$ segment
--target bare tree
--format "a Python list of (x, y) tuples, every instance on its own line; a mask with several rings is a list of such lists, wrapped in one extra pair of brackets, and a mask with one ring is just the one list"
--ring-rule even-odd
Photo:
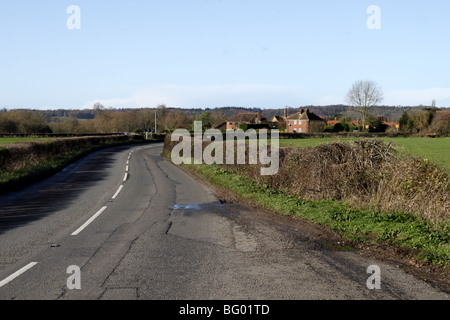
[(93, 108), (95, 115), (102, 114), (105, 109), (104, 105), (98, 102), (94, 104)]
[(356, 108), (361, 114), (361, 119), (363, 128), (364, 128), (369, 113), (369, 109), (377, 104), (382, 102), (384, 98), (380, 88), (375, 82), (371, 81), (365, 81), (359, 80), (354, 83), (352, 87), (348, 92), (346, 98), (346, 102)]
[(165, 104), (161, 104), (157, 106), (156, 111), (157, 131), (162, 131), (166, 129), (168, 128), (165, 125), (165, 117), (167, 116), (168, 110)]

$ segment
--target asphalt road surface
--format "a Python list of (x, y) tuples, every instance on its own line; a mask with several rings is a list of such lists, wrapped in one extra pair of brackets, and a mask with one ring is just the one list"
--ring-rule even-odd
[[(110, 148), (94, 153), (67, 168), (53, 177), (19, 191), (0, 197), (0, 299), (70, 299), (171, 299), (203, 300), (208, 299), (232, 300), (239, 299), (289, 300), (298, 299), (449, 299), (449, 295), (394, 266), (347, 251), (336, 250), (320, 241), (321, 230), (303, 226), (301, 222), (238, 204), (222, 203), (207, 186), (160, 156), (162, 144)], [(368, 272), (369, 266), (377, 266), (375, 270), (373, 274)]]

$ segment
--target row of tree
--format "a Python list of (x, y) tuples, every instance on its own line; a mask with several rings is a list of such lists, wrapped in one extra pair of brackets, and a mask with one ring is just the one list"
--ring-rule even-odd
[(442, 111), (432, 106), (432, 107), (414, 111), (410, 114), (405, 111), (399, 120), (400, 130), (404, 132), (409, 132), (425, 134), (436, 134), (444, 136), (450, 135), (450, 111)]
[[(21, 110), (0, 110), (0, 133), (50, 133), (63, 134), (67, 133), (84, 134), (126, 132), (141, 132), (149, 130), (160, 132), (169, 131), (179, 128), (191, 129), (194, 120), (202, 121), (204, 128), (217, 127), (225, 122), (236, 113), (260, 111), (268, 121), (275, 115), (281, 115), (286, 110), (280, 109), (249, 109), (233, 107), (227, 107), (216, 109), (174, 109), (161, 105), (156, 108), (126, 109), (109, 109), (98, 103), (88, 110), (54, 110), (42, 111), (25, 109)], [(449, 110), (440, 110), (432, 106), (423, 108), (412, 107), (402, 108), (403, 114), (398, 116), (395, 120), (399, 117), (400, 131), (425, 134), (430, 133), (436, 133), (440, 135), (450, 135)], [(323, 123), (311, 126), (310, 130), (315, 132), (332, 131), (332, 132), (362, 130), (362, 127), (354, 126), (352, 122), (358, 118), (357, 122), (361, 124), (361, 113), (365, 112), (365, 122), (370, 125), (371, 130), (382, 131), (389, 130), (375, 114), (384, 114), (382, 108), (374, 106), (367, 108), (333, 106), (330, 110), (318, 107), (314, 110), (321, 115), (325, 111), (332, 115), (327, 118), (340, 120), (340, 124), (328, 129)], [(287, 108), (288, 115), (299, 111), (295, 108)], [(281, 123), (281, 131), (286, 127)]]
[(179, 128), (191, 129), (193, 121), (200, 118), (208, 126), (216, 126), (225, 121), (227, 117), (219, 109), (211, 111), (203, 111), (199, 117), (198, 112), (193, 114), (190, 110), (175, 110), (167, 108), (165, 105), (161, 105), (156, 108), (129, 109), (125, 110), (109, 109), (98, 103), (93, 106), (93, 118), (78, 118), (74, 116), (69, 116), (51, 117), (48, 112), (35, 110), (8, 110), (4, 109), (0, 111), (0, 133), (46, 133), (65, 134), (67, 133), (84, 134), (126, 132), (144, 132), (148, 130), (159, 132), (169, 131)]

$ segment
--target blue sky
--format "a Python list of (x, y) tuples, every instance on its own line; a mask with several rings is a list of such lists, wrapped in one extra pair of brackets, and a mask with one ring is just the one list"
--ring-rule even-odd
[[(5, 1), (0, 2), (0, 107), (48, 109), (67, 108), (91, 108), (96, 101), (108, 107), (156, 107), (159, 103), (172, 107), (210, 107), (235, 106), (269, 108), (282, 108), (286, 106), (341, 104), (351, 85), (358, 80), (371, 80), (377, 82), (383, 90), (386, 105), (429, 105), (434, 98), (438, 107), (450, 107), (450, 1), (360, 0), (324, 1), (273, 0), (51, 0)], [(381, 29), (369, 29), (366, 22), (373, 15), (366, 11), (371, 4), (380, 8)], [(67, 9), (71, 4), (80, 8), (79, 29), (68, 29), (66, 20), (75, 21)]]

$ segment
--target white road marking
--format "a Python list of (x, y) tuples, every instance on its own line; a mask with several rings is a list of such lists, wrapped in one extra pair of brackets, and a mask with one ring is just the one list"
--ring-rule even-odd
[(112, 198), (113, 199), (115, 199), (119, 194), (123, 188), (123, 185), (121, 185), (118, 189), (117, 191)]
[(124, 183), (126, 181), (128, 177), (128, 173), (125, 173), (123, 181)]
[(93, 216), (81, 226), (81, 227), (71, 234), (72, 236), (76, 236), (77, 235), (91, 223), (104, 211), (107, 209), (107, 206), (104, 206)]
[(38, 263), (39, 262), (32, 262), (27, 265), (14, 273), (0, 282), (0, 288), (2, 287), (30, 269)]
[(129, 164), (128, 166), (127, 164), (126, 169), (125, 171), (128, 172), (129, 170)]

